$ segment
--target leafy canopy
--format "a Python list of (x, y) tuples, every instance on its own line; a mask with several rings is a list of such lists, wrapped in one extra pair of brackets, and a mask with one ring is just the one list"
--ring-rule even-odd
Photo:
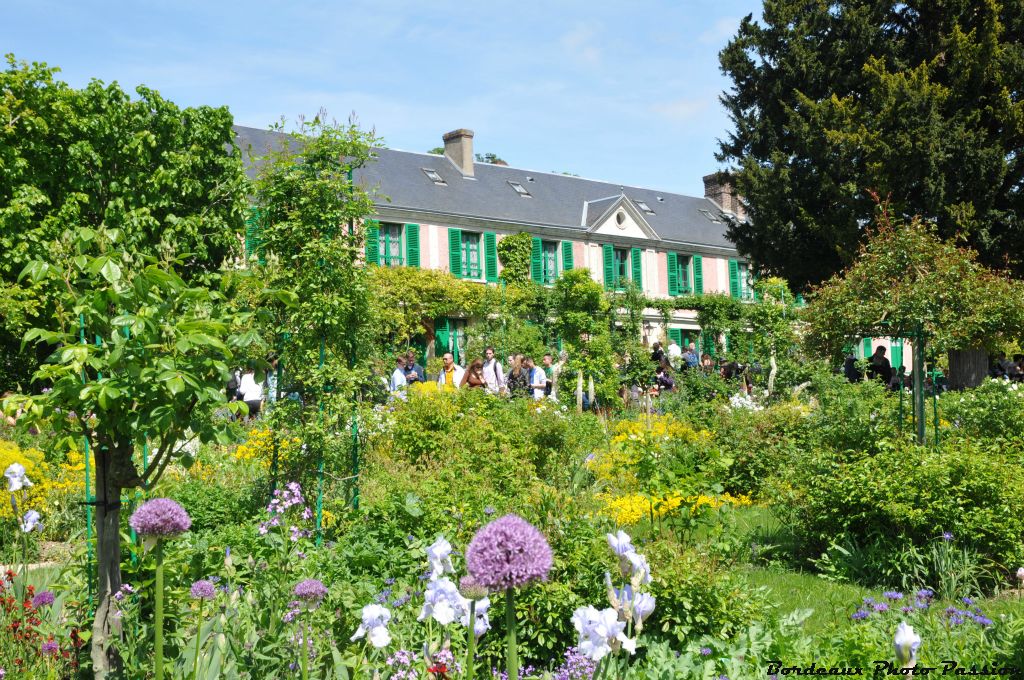
[(872, 219), (873, 203), (866, 188), (890, 196), (896, 214), (925, 216), (945, 239), (961, 233), (986, 265), (1006, 265), (1019, 274), (1024, 272), (1024, 251), (1019, 246), (1024, 236), (1024, 106), (1020, 84), (1024, 79), (1024, 11), (1019, 0), (913, 0), (898, 3), (861, 0), (765, 0), (762, 23), (748, 16), (720, 55), (721, 68), (733, 85), (722, 98), (735, 128), (720, 145), (719, 160), (735, 164), (737, 192), (747, 200), (753, 225), (733, 224), (728, 233), (741, 252), (752, 257), (762, 271), (788, 279), (799, 290), (823, 281), (852, 262), (864, 237), (862, 226)]
[(1002, 343), (1024, 332), (1024, 283), (981, 265), (975, 252), (939, 237), (935, 226), (916, 218), (906, 223), (890, 220), (883, 210), (877, 229), (873, 231), (855, 263), (843, 273), (835, 276), (818, 289), (806, 311), (806, 340), (811, 349), (837, 357), (850, 339), (873, 334), (869, 330), (880, 326), (892, 329), (893, 335), (913, 330), (919, 323), (938, 351), (980, 348), (995, 349)]

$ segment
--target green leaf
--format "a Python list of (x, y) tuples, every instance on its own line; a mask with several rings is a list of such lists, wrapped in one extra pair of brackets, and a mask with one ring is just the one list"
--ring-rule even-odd
[(121, 279), (122, 273), (120, 267), (110, 259), (107, 259), (100, 269), (100, 273), (109, 283), (115, 283)]

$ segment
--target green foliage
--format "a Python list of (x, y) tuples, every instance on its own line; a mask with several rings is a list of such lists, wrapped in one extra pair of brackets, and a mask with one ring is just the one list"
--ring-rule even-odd
[[(29, 373), (39, 360), (30, 353), (19, 353), (11, 337), (31, 325), (43, 325), (54, 311), (55, 282), (40, 282), (27, 294), (38, 301), (11, 313), (10, 304), (24, 299), (21, 292), (11, 289), (26, 265), (33, 261), (49, 259), (55, 243), (69, 230), (104, 228), (118, 232), (118, 246), (128, 264), (140, 270), (146, 256), (179, 257), (182, 277), (191, 284), (205, 279), (237, 250), (236, 234), (241, 233), (244, 210), (245, 180), (239, 154), (233, 145), (232, 117), (226, 108), (179, 108), (152, 90), (139, 86), (134, 99), (117, 85), (94, 81), (79, 91), (53, 78), (56, 70), (43, 64), (18, 62), (8, 54), (6, 70), (0, 71), (0, 120), (6, 121), (0, 128), (0, 199), (0, 280), (11, 295), (0, 311), (0, 365), (27, 365)], [(0, 391), (25, 378), (26, 370), (0, 375)]]
[(501, 275), (503, 280), (510, 285), (522, 285), (530, 282), (530, 268), (533, 236), (527, 232), (520, 232), (502, 238), (497, 245), (497, 253), (503, 269)]
[(809, 3), (798, 0), (767, 1), (761, 22), (748, 16), (720, 55), (721, 68), (733, 83), (723, 100), (735, 128), (721, 144), (719, 160), (735, 164), (737, 192), (747, 200), (753, 224), (733, 224), (728, 235), (765, 270), (785, 277), (801, 290), (826, 279), (853, 261), (863, 236), (861, 225), (872, 216), (873, 206), (865, 187), (892, 197), (895, 213), (907, 215), (919, 214), (937, 220), (944, 239), (961, 233), (989, 265), (1002, 264), (1009, 253), (1011, 266), (1020, 274), (1024, 263), (1013, 244), (1021, 242), (1021, 194), (1018, 190), (1024, 168), (1018, 159), (1024, 140), (1020, 118), (1023, 104), (1014, 84), (1022, 80), (1021, 38), (1024, 22), (1018, 3), (1000, 0), (943, 3), (923, 2), (865, 4), (851, 0)]
[(884, 206), (877, 227), (861, 250), (855, 263), (845, 272), (832, 278), (816, 292), (803, 318), (807, 321), (806, 343), (814, 351), (837, 358), (850, 341), (883, 324), (895, 335), (910, 332), (920, 323), (935, 348), (941, 351), (982, 347), (995, 348), (1024, 330), (1024, 282), (1011, 279), (980, 264), (974, 252), (939, 238), (933, 227), (917, 219), (907, 223), (891, 222)]
[(358, 363), (368, 355), (366, 339), (370, 336), (367, 268), (359, 265), (363, 246), (362, 218), (373, 211), (372, 197), (352, 182), (351, 171), (370, 161), (375, 138), (351, 121), (346, 125), (326, 121), (320, 114), (310, 121), (302, 120), (280, 148), (261, 160), (254, 188), (260, 243), (259, 256), (253, 258), (257, 274), (274, 295), (263, 304), (270, 317), (268, 330), (284, 341), (278, 354), (311, 410), (326, 401), (337, 415), (355, 398), (363, 372)]
[(968, 438), (1006, 438), (1019, 437), (1024, 430), (1024, 386), (1004, 380), (993, 380), (989, 379), (977, 388), (957, 393), (945, 393), (939, 397), (941, 417), (950, 423), (952, 430), (947, 433)]
[(1006, 566), (1019, 564), (1024, 556), (1024, 519), (1010, 509), (1024, 502), (1024, 470), (1017, 461), (968, 441), (936, 450), (893, 441), (880, 443), (876, 455), (852, 451), (842, 456), (825, 449), (809, 454), (789, 474), (778, 510), (803, 541), (807, 552), (815, 556), (848, 540), (847, 552), (869, 549), (870, 574), (884, 583), (898, 580), (911, 545), (922, 548), (946, 531), (952, 531), (958, 542), (973, 549), (980, 557)]

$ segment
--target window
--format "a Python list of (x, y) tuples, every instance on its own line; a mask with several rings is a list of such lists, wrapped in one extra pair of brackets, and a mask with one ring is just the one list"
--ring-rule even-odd
[(436, 170), (427, 168), (420, 168), (425, 174), (435, 185), (442, 186), (447, 186), (447, 183), (440, 175)]
[(642, 200), (635, 200), (636, 205), (644, 212), (651, 215), (655, 214), (653, 210), (649, 207), (647, 203)]
[(708, 219), (712, 222), (716, 224), (724, 224), (721, 220), (717, 218), (708, 210), (704, 209), (698, 210)]
[(747, 300), (752, 300), (754, 296), (753, 287), (749, 269), (749, 264), (741, 262), (738, 266), (739, 277), (740, 299)]
[(480, 239), (480, 233), (462, 232), (462, 276), (469, 278), (478, 279), (482, 277)]
[(622, 248), (614, 248), (613, 288), (616, 290), (624, 290), (629, 279), (628, 275), (630, 258), (630, 250)]
[(518, 182), (508, 181), (509, 185), (522, 197), (531, 197), (530, 193)]
[[(674, 291), (670, 289), (670, 294), (682, 295), (683, 294), (690, 294), (692, 291), (690, 272), (691, 256), (676, 252), (675, 259), (675, 276), (674, 278), (676, 286)], [(673, 278), (670, 271), (669, 284), (673, 283)], [(673, 263), (673, 258), (669, 257), (669, 263), (670, 267)]]
[(542, 241), (541, 248), (542, 261), (541, 274), (541, 284), (552, 284), (557, 280), (558, 274), (557, 258), (558, 246), (556, 242), (550, 241)]
[(402, 236), (403, 228), (402, 224), (381, 223), (379, 227), (379, 248), (380, 264), (384, 266), (402, 266), (404, 262), (402, 246)]

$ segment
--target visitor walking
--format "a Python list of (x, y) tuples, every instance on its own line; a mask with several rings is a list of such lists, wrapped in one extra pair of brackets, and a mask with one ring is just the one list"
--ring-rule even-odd
[(247, 406), (249, 410), (248, 419), (256, 418), (260, 414), (263, 397), (263, 388), (261, 383), (256, 381), (254, 368), (249, 367), (241, 376), (238, 389), (239, 397)]
[(526, 357), (524, 360), (524, 366), (527, 372), (530, 387), (534, 399), (539, 400), (544, 397), (546, 385), (546, 376), (542, 368), (536, 366), (532, 358)]
[(482, 366), (483, 375), (488, 393), (499, 394), (504, 392), (506, 388), (506, 380), (501, 363), (497, 360), (494, 348), (490, 346), (485, 349), (485, 359)]
[(700, 363), (700, 358), (696, 348), (695, 344), (691, 342), (688, 345), (687, 351), (683, 353), (683, 361), (685, 362), (686, 368), (697, 368)]
[(892, 379), (892, 369), (888, 358), (885, 356), (886, 350), (884, 346), (878, 346), (872, 356), (868, 368), (868, 375), (869, 379), (881, 381), (886, 387)]
[(674, 338), (672, 338), (666, 350), (666, 355), (672, 370), (677, 371), (681, 369), (683, 352), (680, 346), (676, 342)]
[(657, 386), (659, 395), (665, 392), (670, 392), (675, 391), (675, 382), (669, 372), (669, 365), (665, 359), (657, 367), (655, 373), (655, 385)]
[(483, 361), (478, 358), (471, 362), (470, 366), (464, 373), (462, 379), (459, 384), (460, 388), (486, 388), (486, 383), (483, 371)]
[(422, 383), (426, 382), (426, 374), (424, 368), (417, 363), (417, 353), (411, 349), (406, 353), (405, 372), (406, 382), (411, 385), (417, 383)]
[(389, 392), (396, 397), (406, 399), (406, 389), (408, 385), (408, 381), (406, 377), (406, 358), (400, 355), (395, 360), (396, 364), (395, 368), (391, 375), (388, 386)]
[(545, 380), (544, 397), (551, 397), (553, 386), (553, 357), (550, 353), (546, 353), (543, 357), (543, 364), (542, 369), (545, 376)]
[(507, 377), (507, 387), (509, 394), (513, 397), (524, 397), (528, 395), (529, 391), (529, 374), (522, 354), (515, 354), (512, 360), (512, 367)]

